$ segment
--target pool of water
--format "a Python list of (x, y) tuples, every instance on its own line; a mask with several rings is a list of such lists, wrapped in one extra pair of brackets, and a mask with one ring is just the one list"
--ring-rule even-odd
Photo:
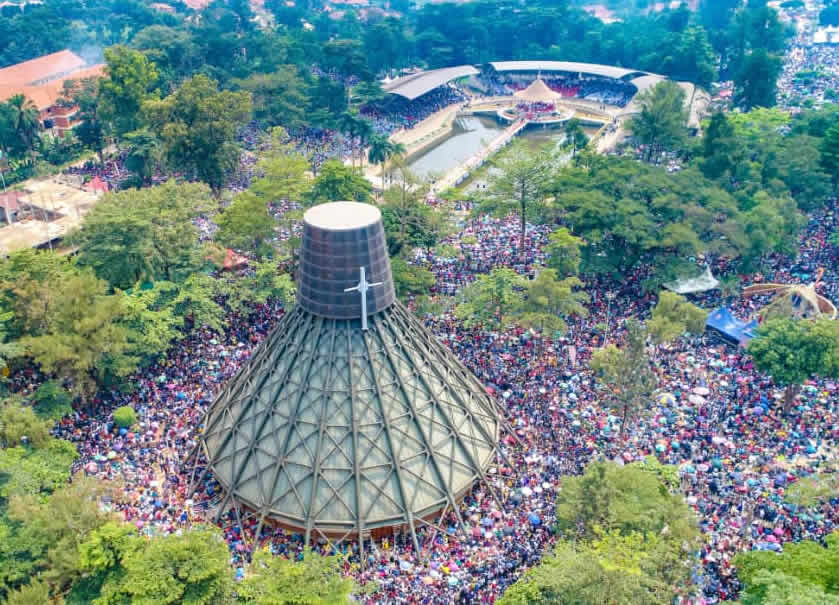
[[(474, 116), (463, 116), (456, 119), (452, 133), (434, 146), (411, 158), (408, 164), (409, 169), (421, 179), (430, 180), (443, 175), (455, 166), (465, 161), (485, 146), (505, 129), (505, 125), (491, 118)], [(529, 129), (519, 136), (535, 145), (551, 142), (561, 142), (565, 134), (559, 129), (548, 129)], [(592, 136), (597, 130), (586, 128), (587, 135)]]

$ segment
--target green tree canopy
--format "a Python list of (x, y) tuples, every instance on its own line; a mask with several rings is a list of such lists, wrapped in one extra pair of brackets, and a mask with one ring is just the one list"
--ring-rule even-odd
[(664, 151), (676, 150), (684, 142), (688, 114), (685, 104), (686, 93), (676, 82), (662, 81), (651, 88), (636, 95), (636, 101), (641, 107), (641, 112), (630, 120), (628, 127), (641, 144), (647, 146), (647, 161)]
[(356, 170), (336, 160), (328, 160), (323, 165), (318, 175), (315, 179), (310, 194), (310, 198), (313, 203), (319, 203), (335, 201), (356, 201), (363, 202), (371, 200), (372, 185)]
[(769, 374), (777, 384), (787, 387), (787, 405), (790, 405), (799, 386), (813, 375), (829, 378), (839, 377), (839, 323), (829, 320), (803, 320), (788, 318), (769, 319), (759, 327), (755, 338), (750, 341), (747, 349), (758, 369)]
[(338, 556), (323, 557), (310, 551), (305, 552), (302, 560), (293, 561), (285, 558), (274, 556), (268, 549), (261, 549), (255, 553), (248, 573), (237, 589), (240, 601), (246, 604), (259, 605), (343, 605), (350, 602), (349, 598), (354, 586), (353, 581), (342, 574), (341, 561)]
[(251, 113), (250, 93), (244, 92), (219, 91), (216, 82), (203, 75), (197, 75), (183, 83), (174, 93), (161, 100), (148, 100), (143, 103), (143, 109), (152, 129), (161, 141), (164, 153), (171, 167), (208, 184), (214, 192), (218, 193), (236, 169), (240, 154), (235, 138), (237, 128), (247, 122)]
[(621, 416), (621, 433), (623, 433), (627, 421), (641, 410), (651, 399), (657, 383), (655, 376), (651, 369), (646, 347), (647, 332), (640, 322), (635, 319), (628, 319), (626, 323), (626, 343), (620, 348), (611, 343), (593, 353), (591, 366), (601, 385), (601, 392), (605, 400), (618, 410)]
[(652, 318), (646, 322), (647, 328), (654, 340), (660, 343), (674, 340), (686, 332), (698, 335), (704, 333), (708, 312), (701, 308), (687, 301), (684, 296), (668, 291), (662, 291), (659, 295), (658, 301), (652, 312)]
[(198, 230), (192, 220), (211, 209), (210, 197), (206, 187), (199, 184), (177, 184), (172, 180), (164, 184), (145, 189), (135, 190), (131, 189), (105, 195), (84, 218), (81, 228), (72, 238), (79, 246), (78, 265), (92, 268), (98, 277), (106, 280), (111, 286), (126, 289), (139, 282), (164, 280), (180, 283), (203, 264)]
[(464, 288), (459, 294), (460, 301), (455, 310), (456, 316), (462, 320), (467, 326), (480, 324), (491, 325), (500, 330), (504, 328), (509, 320), (509, 314), (521, 304), (524, 279), (510, 268), (502, 267), (494, 267), (490, 273), (477, 275), (475, 281)]

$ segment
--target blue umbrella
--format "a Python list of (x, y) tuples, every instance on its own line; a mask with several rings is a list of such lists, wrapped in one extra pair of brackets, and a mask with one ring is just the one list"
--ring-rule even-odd
[(529, 521), (535, 526), (539, 526), (540, 525), (542, 521), (538, 515), (534, 513), (530, 513), (528, 516)]

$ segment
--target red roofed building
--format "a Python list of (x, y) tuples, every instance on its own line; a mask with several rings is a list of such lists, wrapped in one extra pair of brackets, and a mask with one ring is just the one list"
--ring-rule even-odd
[(73, 117), (79, 108), (62, 106), (58, 103), (63, 94), (65, 82), (71, 80), (79, 80), (92, 77), (103, 77), (105, 68), (104, 64), (87, 66), (85, 60), (68, 50), (64, 50), (0, 69), (0, 101), (6, 101), (19, 93), (32, 101), (40, 112), (40, 116), (45, 128), (59, 135), (73, 127), (74, 123)]

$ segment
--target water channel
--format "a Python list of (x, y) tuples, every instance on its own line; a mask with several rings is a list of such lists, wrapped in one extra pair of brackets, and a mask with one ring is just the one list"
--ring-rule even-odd
[[(432, 147), (411, 158), (408, 165), (411, 170), (422, 179), (430, 179), (441, 176), (460, 163), (465, 161), (476, 153), (503, 131), (506, 126), (492, 118), (473, 116), (461, 116), (456, 119), (452, 133)], [(534, 143), (552, 142), (560, 143), (565, 135), (560, 129), (548, 129), (529, 129), (519, 136)], [(587, 135), (592, 136), (597, 129), (586, 129)]]

